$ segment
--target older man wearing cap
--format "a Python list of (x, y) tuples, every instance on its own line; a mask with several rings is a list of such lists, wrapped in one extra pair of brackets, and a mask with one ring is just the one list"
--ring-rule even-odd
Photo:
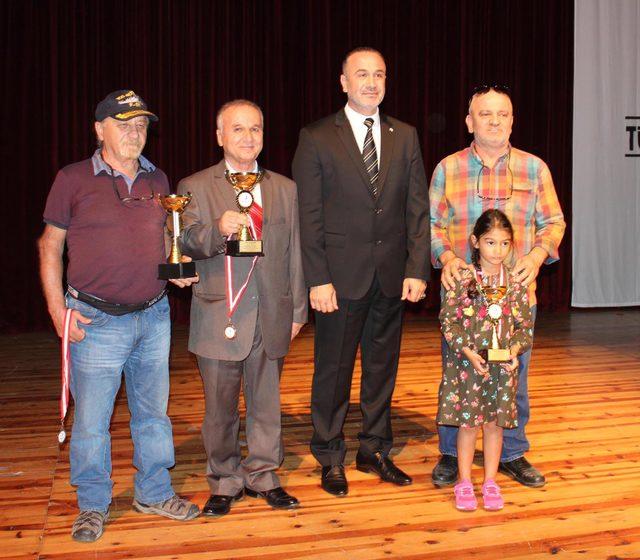
[[(123, 371), (131, 419), (130, 426), (134, 447), (133, 463), (136, 468), (133, 505), (139, 512), (156, 514), (179, 520), (192, 519), (200, 513), (196, 505), (175, 495), (168, 470), (175, 463), (171, 423), (167, 415), (169, 384), (170, 317), (165, 282), (157, 279), (157, 265), (166, 259), (164, 236), (166, 214), (156, 200), (156, 194), (169, 194), (167, 176), (141, 155), (146, 142), (149, 121), (158, 119), (132, 90), (120, 90), (110, 94), (98, 104), (95, 113), (95, 130), (99, 146), (91, 158), (67, 166), (59, 171), (49, 194), (44, 214), (45, 228), (39, 242), (41, 280), (50, 315), (59, 336), (63, 335), (65, 319), (70, 314), (71, 392), (76, 405), (70, 448), (71, 483), (76, 486), (80, 513), (73, 525), (72, 538), (82, 542), (93, 542), (101, 536), (108, 517), (112, 494), (110, 437), (109, 426)], [(66, 296), (63, 286), (63, 251), (66, 243), (68, 258)], [(190, 285), (196, 278), (172, 281), (182, 287)]]

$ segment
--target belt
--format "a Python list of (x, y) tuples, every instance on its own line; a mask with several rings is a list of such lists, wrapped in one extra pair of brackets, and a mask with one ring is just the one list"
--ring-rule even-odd
[(77, 290), (70, 286), (68, 286), (67, 292), (74, 298), (80, 301), (88, 304), (110, 315), (119, 316), (149, 308), (163, 298), (167, 292), (166, 288), (157, 295), (151, 299), (140, 303), (130, 304), (123, 304), (111, 303), (104, 300)]

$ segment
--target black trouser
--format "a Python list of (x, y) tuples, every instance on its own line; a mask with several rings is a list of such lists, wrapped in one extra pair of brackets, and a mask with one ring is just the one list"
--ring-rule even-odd
[(402, 329), (402, 318), (404, 305), (399, 296), (387, 298), (382, 292), (376, 277), (364, 298), (353, 300), (338, 298), (339, 309), (331, 314), (315, 312), (315, 343), (314, 356), (315, 368), (312, 387), (311, 410), (314, 431), (310, 447), (313, 454), (322, 466), (343, 464), (346, 452), (343, 428), (348, 409), (353, 371), (357, 349), (360, 343), (362, 369), (360, 402), (363, 418), (362, 431), (358, 435), (361, 454), (372, 455), (378, 451), (387, 456), (392, 446), (392, 436), (390, 408), (397, 373)]

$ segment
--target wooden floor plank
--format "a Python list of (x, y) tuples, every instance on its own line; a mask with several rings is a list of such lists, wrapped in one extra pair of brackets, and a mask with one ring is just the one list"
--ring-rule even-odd
[[(57, 342), (48, 332), (0, 338), (0, 558), (81, 559), (284, 559), (471, 558), (640, 558), (640, 309), (540, 313), (529, 382), (532, 416), (527, 430), (533, 447), (528, 456), (548, 477), (543, 489), (528, 489), (499, 474), (506, 502), (504, 511), (463, 513), (454, 509), (451, 489), (437, 489), (431, 484), (430, 473), (438, 457), (435, 417), (440, 367), (438, 324), (434, 316), (405, 322), (400, 370), (393, 402), (395, 461), (414, 478), (413, 486), (400, 488), (380, 483), (376, 477), (356, 471), (354, 461), (361, 413), (352, 405), (345, 427), (348, 449), (346, 464), (350, 487), (349, 497), (337, 499), (319, 489), (319, 469), (309, 450), (310, 427), (309, 402), (312, 370), (313, 328), (308, 326), (294, 343), (282, 376), (283, 429), (287, 454), (280, 472), (283, 485), (301, 500), (302, 508), (292, 512), (273, 511), (261, 501), (247, 498), (235, 505), (229, 515), (218, 519), (200, 518), (184, 524), (137, 513), (131, 509), (133, 473), (125, 390), (119, 396), (112, 424), (114, 497), (111, 520), (100, 541), (86, 546), (72, 541), (68, 532), (77, 512), (74, 489), (69, 484), (68, 444), (59, 449), (56, 441), (59, 356)], [(176, 490), (202, 505), (208, 497), (200, 429), (204, 408), (202, 385), (193, 356), (186, 351), (186, 328), (177, 326), (172, 344), (170, 413), (173, 425), (177, 462), (172, 474)], [(358, 401), (360, 366), (356, 369), (351, 402)], [(472, 469), (475, 480), (481, 478), (481, 456)]]

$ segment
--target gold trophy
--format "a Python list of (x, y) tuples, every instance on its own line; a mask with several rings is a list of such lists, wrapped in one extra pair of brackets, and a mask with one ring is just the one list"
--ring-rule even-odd
[[(254, 198), (252, 191), (256, 183), (259, 183), (264, 175), (264, 171), (254, 172), (232, 172), (225, 170), (225, 177), (229, 183), (233, 186), (236, 191), (236, 203), (240, 212), (244, 214), (248, 217), (249, 211), (254, 202)], [(227, 240), (226, 247), (226, 255), (238, 257), (247, 256), (263, 256), (263, 243), (261, 239), (255, 239), (249, 227), (244, 224), (238, 233), (234, 234), (235, 238)]]
[(493, 327), (491, 347), (487, 349), (487, 362), (492, 363), (503, 363), (511, 361), (511, 354), (509, 349), (500, 348), (497, 331), (503, 316), (503, 307), (508, 289), (506, 285), (502, 285), (497, 276), (493, 276), (488, 284), (484, 284), (480, 289), (483, 296), (488, 307), (487, 311)]
[(187, 193), (183, 195), (176, 194), (164, 195), (158, 195), (159, 203), (172, 218), (173, 225), (171, 249), (167, 263), (158, 264), (158, 278), (164, 280), (196, 277), (196, 269), (195, 262), (191, 262), (185, 263), (181, 262), (181, 253), (178, 244), (181, 228), (180, 223), (181, 219), (181, 215), (190, 202), (192, 197), (191, 193)]

